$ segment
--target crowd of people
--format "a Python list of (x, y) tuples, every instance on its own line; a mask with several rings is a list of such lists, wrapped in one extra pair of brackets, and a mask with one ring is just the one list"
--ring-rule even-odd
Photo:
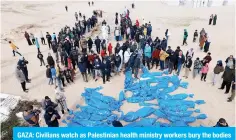
[[(169, 74), (175, 74), (179, 76), (182, 69), (184, 69), (184, 73), (183, 77), (188, 78), (191, 70), (194, 79), (197, 75), (201, 74), (201, 81), (205, 81), (209, 71), (213, 71), (214, 75), (212, 81), (212, 85), (216, 85), (216, 79), (222, 72), (223, 83), (219, 89), (223, 90), (226, 86), (226, 94), (229, 93), (232, 84), (232, 92), (231, 96), (228, 100), (229, 102), (233, 100), (235, 96), (235, 60), (232, 54), (225, 62), (226, 66), (224, 68), (222, 60), (218, 60), (214, 70), (209, 70), (209, 64), (212, 59), (209, 50), (210, 41), (209, 36), (203, 28), (198, 35), (198, 31), (196, 29), (193, 36), (193, 42), (197, 42), (198, 37), (200, 49), (204, 49), (207, 54), (204, 58), (200, 59), (198, 56), (193, 62), (194, 49), (190, 48), (185, 54), (178, 45), (175, 50), (170, 46), (168, 46), (168, 39), (170, 35), (170, 31), (167, 29), (164, 35), (165, 37), (162, 39), (158, 37), (152, 39), (152, 24), (142, 19), (142, 24), (138, 19), (134, 24), (129, 16), (130, 12), (126, 7), (124, 12), (119, 15), (117, 12), (115, 15), (115, 24), (114, 37), (116, 41), (115, 48), (108, 40), (100, 39), (98, 35), (95, 40), (85, 37), (85, 33), (90, 31), (98, 24), (97, 16), (103, 15), (94, 11), (93, 16), (87, 19), (79, 11), (79, 14), (75, 13), (76, 24), (73, 28), (67, 26), (61, 29), (57, 37), (54, 32), (52, 36), (47, 32), (46, 38), (49, 48), (53, 50), (54, 58), (53, 58), (50, 52), (47, 57), (46, 76), (49, 80), (48, 85), (55, 85), (56, 93), (59, 97), (56, 99), (58, 103), (54, 105), (54, 102), (47, 108), (47, 102), (51, 101), (49, 97), (45, 97), (44, 105), (45, 113), (44, 117), (48, 126), (59, 126), (57, 121), (61, 117), (55, 109), (56, 105), (60, 104), (62, 109), (62, 115), (65, 111), (69, 111), (65, 101), (65, 96), (61, 93), (66, 85), (65, 80), (69, 83), (74, 83), (77, 68), (78, 68), (83, 78), (84, 82), (88, 82), (89, 76), (97, 82), (101, 76), (104, 84), (110, 81), (112, 76), (131, 70), (135, 79), (139, 79), (139, 74), (141, 66), (146, 66), (150, 70), (155, 68), (161, 70), (168, 70)], [(25, 88), (25, 83), (30, 81), (27, 68), (28, 61), (22, 57), (18, 62), (16, 74), (22, 86), (23, 91), (27, 92), (29, 90)], [(41, 65), (45, 64), (44, 59), (39, 46), (38, 39), (30, 37), (26, 31), (25, 33), (25, 37), (29, 45), (35, 44), (38, 50), (38, 57)], [(183, 45), (188, 45), (187, 42), (188, 34), (187, 29), (184, 29)], [(17, 53), (21, 55), (17, 50), (17, 47), (11, 42), (9, 42), (14, 54)], [(45, 46), (45, 40), (43, 36), (41, 38), (41, 43)], [(104, 20), (101, 25), (107, 25), (106, 21)], [(216, 24), (216, 20), (214, 16), (213, 26)], [(83, 20), (78, 20), (78, 15)], [(68, 11), (68, 7), (66, 5), (66, 11)], [(118, 20), (118, 16), (120, 16), (120, 21)], [(93, 45), (95, 45), (95, 50), (93, 49)], [(134, 8), (134, 4), (132, 4), (132, 8)]]

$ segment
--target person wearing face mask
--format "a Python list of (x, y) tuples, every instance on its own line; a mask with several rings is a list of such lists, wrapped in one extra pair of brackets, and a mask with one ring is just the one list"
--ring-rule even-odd
[(53, 107), (49, 107), (49, 109), (48, 107), (44, 115), (44, 117), (45, 121), (49, 128), (50, 127), (59, 127), (59, 123), (58, 120), (62, 118), (61, 117), (58, 113)]

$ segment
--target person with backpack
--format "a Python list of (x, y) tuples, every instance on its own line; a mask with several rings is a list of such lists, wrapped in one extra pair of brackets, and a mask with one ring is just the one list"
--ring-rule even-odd
[(45, 67), (45, 63), (43, 58), (43, 54), (40, 52), (39, 51), (37, 57), (40, 61), (40, 65), (41, 67), (43, 63)]
[(217, 77), (218, 77), (220, 73), (224, 71), (224, 68), (221, 60), (220, 60), (218, 61), (217, 62), (217, 63), (213, 71), (213, 74), (212, 85), (215, 85)]
[(46, 69), (47, 67), (46, 72), (46, 77), (49, 78), (49, 83), (47, 84), (52, 85), (53, 85), (53, 80), (50, 66), (48, 65), (46, 65)]

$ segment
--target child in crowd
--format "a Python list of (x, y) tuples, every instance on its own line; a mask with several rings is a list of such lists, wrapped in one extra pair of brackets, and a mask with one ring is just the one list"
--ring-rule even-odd
[(208, 63), (207, 63), (202, 67), (201, 71), (202, 75), (201, 76), (201, 82), (203, 79), (206, 83), (206, 77), (209, 70)]

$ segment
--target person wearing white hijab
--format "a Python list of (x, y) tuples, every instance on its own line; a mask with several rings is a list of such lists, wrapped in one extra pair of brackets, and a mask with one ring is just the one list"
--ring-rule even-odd
[(194, 49), (192, 48), (188, 50), (186, 54), (186, 58), (190, 57), (193, 58), (194, 53)]

